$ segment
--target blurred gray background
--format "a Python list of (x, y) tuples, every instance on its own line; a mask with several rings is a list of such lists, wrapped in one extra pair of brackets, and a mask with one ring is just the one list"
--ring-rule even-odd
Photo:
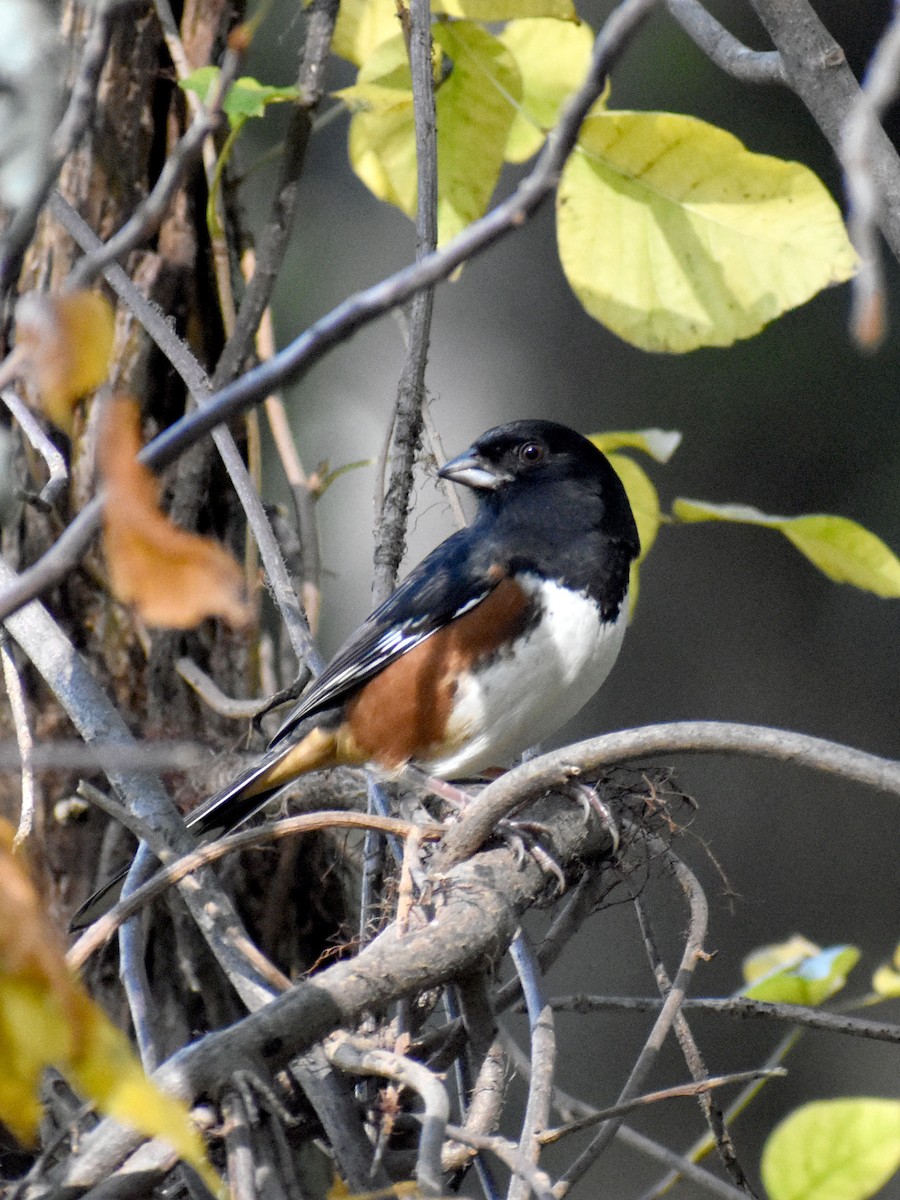
[[(654, 357), (622, 343), (583, 313), (557, 265), (552, 205), (438, 290), (427, 381), (434, 419), (450, 454), (491, 425), (526, 415), (556, 418), (587, 432), (657, 426), (681, 430), (684, 444), (666, 468), (644, 459), (666, 503), (676, 496), (748, 503), (778, 514), (832, 512), (855, 518), (900, 550), (900, 291), (896, 264), (890, 265), (892, 330), (878, 353), (861, 357), (847, 337), (848, 288), (834, 289), (733, 349)], [(600, 694), (559, 740), (569, 740), (609, 729), (686, 718), (719, 718), (788, 727), (900, 757), (900, 605), (827, 581), (772, 531), (710, 524), (663, 530), (644, 570), (640, 605), (618, 666)], [(867, 992), (869, 974), (900, 938), (897, 800), (788, 768), (736, 759), (678, 762), (678, 780), (701, 806), (689, 836), (678, 845), (706, 885), (713, 910), (707, 948), (716, 955), (698, 974), (696, 994), (726, 994), (740, 986), (740, 959), (753, 948), (799, 931), (823, 945), (852, 941), (865, 951), (848, 991)], [(345, 116), (316, 134), (309, 154), (297, 227), (277, 292), (276, 325), (281, 345), (348, 295), (411, 261), (414, 231), (403, 215), (372, 198), (349, 170)], [(799, 159), (818, 171), (840, 201), (840, 176), (828, 146), (798, 101), (785, 91), (743, 88), (715, 70), (662, 12), (642, 32), (613, 76), (612, 106), (685, 111), (725, 126), (754, 150)], [(379, 455), (403, 354), (402, 334), (394, 318), (385, 318), (334, 352), (288, 395), (300, 452), (308, 469), (324, 458), (333, 466)], [(898, 1095), (900, 1050), (811, 1033), (789, 1060), (790, 1078), (770, 1085), (735, 1130), (739, 1153), (755, 1168), (762, 1139), (775, 1120), (801, 1100), (848, 1094)], [(329, 653), (369, 610), (373, 467), (343, 475), (319, 503), (325, 576), (321, 645)], [(552, 973), (550, 992), (654, 993), (631, 911), (624, 904), (594, 918), (582, 943)], [(612, 1102), (649, 1027), (647, 1016), (560, 1016), (560, 1044), (577, 1048), (577, 1062), (562, 1062), (561, 1085), (599, 1104)], [(694, 1023), (712, 1071), (757, 1066), (785, 1029), (698, 1016)], [(247, 69), (268, 83), (292, 83), (301, 28), (294, 1), (275, 5)], [(889, 14), (888, 3), (849, 4), (828, 0), (817, 7), (859, 74)], [(410, 564), (453, 528), (447, 503), (423, 474), (411, 527)], [(659, 1172), (624, 1149), (581, 1194), (637, 1195)], [(670, 969), (675, 967), (686, 916), (673, 881), (652, 887), (648, 898)], [(679, 1100), (643, 1119), (645, 1127), (682, 1149), (702, 1130), (694, 1103)], [(761, 49), (768, 43), (744, 4), (713, 6), (734, 32)], [(278, 140), (283, 115), (275, 111), (246, 136), (244, 163)], [(263, 167), (252, 174), (241, 193), (251, 213), (266, 204), (272, 178)], [(656, 1087), (684, 1080), (687, 1071), (673, 1050), (653, 1077)], [(594, 1), (580, 11), (596, 28), (612, 5)], [(270, 457), (267, 479), (273, 499), (284, 495), (277, 462)], [(334, 61), (328, 87), (351, 81), (350, 67)], [(500, 181), (504, 195), (522, 174), (517, 168)], [(727, 877), (727, 888), (703, 849), (706, 843)]]

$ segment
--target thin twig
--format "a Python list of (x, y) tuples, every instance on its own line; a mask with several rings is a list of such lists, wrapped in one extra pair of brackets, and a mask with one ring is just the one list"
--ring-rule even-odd
[(723, 1200), (747, 1200), (747, 1193), (736, 1188), (731, 1184), (686, 1159), (682, 1156), (624, 1124), (617, 1131), (617, 1139), (648, 1157), (669, 1167), (680, 1176), (696, 1184), (705, 1191)]
[[(31, 765), (34, 770), (54, 770), (86, 771), (116, 769), (139, 771), (188, 770), (209, 760), (209, 749), (195, 742), (183, 742), (163, 740), (127, 744), (98, 740), (88, 745), (74, 741), (43, 742), (33, 747), (31, 754)], [(0, 741), (0, 771), (19, 770), (22, 766), (21, 752), (13, 741)]]
[[(798, 1027), (779, 1041), (763, 1063), (761, 1070), (765, 1073), (783, 1071), (781, 1064), (802, 1036), (803, 1030)], [(733, 1123), (746, 1108), (768, 1081), (768, 1076), (747, 1083), (725, 1111), (725, 1123)], [(682, 1159), (697, 1164), (715, 1148), (715, 1138), (708, 1131), (681, 1155)], [(667, 1193), (680, 1178), (680, 1170), (674, 1166), (671, 1171), (645, 1192), (640, 1200), (656, 1200)]]
[[(382, 603), (393, 590), (404, 553), (415, 462), (421, 442), (426, 369), (435, 289), (431, 286), (414, 294), (409, 308), (407, 347), (388, 433), (388, 475), (383, 494), (376, 497), (375, 545), (372, 596), (374, 606)], [(408, 51), (411, 71), (417, 171), (416, 262), (422, 262), (437, 246), (437, 140), (431, 38), (430, 0), (410, 0)]]
[[(431, 407), (426, 398), (422, 408), (423, 427), (425, 436), (432, 456), (439, 466), (446, 462), (447, 458), (440, 435), (431, 412)], [(467, 522), (460, 498), (458, 488), (450, 480), (442, 478), (439, 481), (444, 495), (450, 506), (455, 521), (458, 528), (463, 528)]]
[[(900, 1023), (874, 1021), (799, 1005), (769, 1002), (738, 996), (723, 999), (703, 998), (687, 998), (684, 1005), (686, 1009), (745, 1018), (770, 1020), (789, 1023), (836, 1034), (900, 1044)], [(576, 995), (552, 998), (549, 1002), (556, 1010), (589, 1013), (597, 1011), (624, 1012), (646, 1012), (661, 1008), (662, 1001), (654, 997), (615, 997)]]
[[(701, 1089), (696, 1095), (712, 1139), (721, 1161), (736, 1187), (752, 1195), (748, 1180), (739, 1159), (721, 1110), (708, 1089)], [(669, 992), (671, 984), (649, 922), (648, 914), (641, 897), (637, 894), (633, 901), (652, 970), (663, 1000)], [(682, 1009), (677, 1013), (673, 1028), (687, 1066), (696, 1083), (703, 1084), (709, 1079), (709, 1074)], [(693, 872), (658, 838), (650, 849), (671, 868), (686, 894), (697, 897), (696, 902), (706, 909), (706, 898)]]
[(72, 969), (80, 969), (88, 957), (103, 945), (123, 923), (172, 885), (186, 878), (201, 867), (212, 863), (230, 853), (280, 840), (298, 833), (316, 831), (328, 828), (376, 828), (404, 838), (414, 831), (418, 837), (438, 837), (442, 831), (440, 826), (414, 826), (399, 819), (337, 810), (303, 814), (231, 834), (205, 846), (194, 849), (169, 863), (90, 926), (69, 950), (67, 960)]
[(626, 1115), (642, 1108), (672, 1099), (695, 1098), (702, 1093), (723, 1087), (746, 1083), (785, 1077), (788, 1073), (782, 1068), (743, 1071), (720, 1076), (708, 1076), (703, 1080), (674, 1086), (643, 1094), (621, 1104), (613, 1105), (567, 1123), (562, 1126), (547, 1130), (540, 1138), (542, 1145), (553, 1144), (572, 1134), (612, 1118)]
[[(638, 1094), (650, 1070), (657, 1059), (663, 1043), (676, 1019), (697, 963), (702, 957), (707, 927), (708, 911), (702, 890), (698, 887), (685, 890), (690, 912), (690, 924), (677, 972), (652, 1028), (616, 1101), (621, 1104)], [(604, 1124), (585, 1149), (561, 1176), (554, 1190), (559, 1200), (566, 1195), (574, 1183), (583, 1176), (612, 1139), (621, 1123), (620, 1119), (614, 1118)], [(659, 839), (645, 832), (642, 836), (649, 839), (653, 846), (668, 849)]]
[[(519, 1142), (519, 1151), (525, 1160), (537, 1168), (542, 1144), (540, 1137), (549, 1123), (556, 1058), (556, 1038), (552, 1011), (546, 1003), (542, 993), (539, 968), (526, 935), (520, 931), (510, 947), (510, 954), (521, 984), (529, 1018), (531, 1047), (528, 1094)], [(527, 1193), (527, 1181), (516, 1173), (510, 1183), (507, 1200), (525, 1200)]]
[(330, 1061), (344, 1071), (388, 1078), (416, 1092), (423, 1104), (424, 1112), (420, 1118), (422, 1126), (416, 1163), (416, 1182), (423, 1196), (441, 1197), (444, 1193), (442, 1183), (441, 1150), (450, 1113), (446, 1089), (436, 1076), (420, 1063), (402, 1054), (377, 1048), (362, 1040), (343, 1034), (326, 1043), (325, 1052)]
[(665, 0), (666, 9), (695, 43), (714, 64), (740, 82), (755, 85), (783, 85), (787, 82), (779, 51), (753, 51), (733, 35), (697, 0)]
[(39, 493), (40, 500), (48, 506), (54, 505), (57, 497), (66, 487), (69, 477), (66, 461), (64, 457), (44, 431), (37, 419), (24, 401), (11, 389), (4, 389), (0, 395), (7, 408), (32, 446), (44, 460), (48, 470), (48, 480)]
[[(299, 455), (282, 396), (278, 393), (272, 393), (264, 400), (264, 407), (272, 438), (294, 503), (300, 546), (301, 568), (301, 598), (311, 633), (316, 635), (321, 603), (321, 558), (316, 509), (317, 494), (306, 473)], [(267, 307), (263, 311), (256, 334), (256, 347), (260, 360), (266, 361), (276, 353), (271, 308)], [(256, 257), (249, 251), (244, 255), (243, 264)]]
[(549, 1177), (525, 1158), (516, 1144), (498, 1135), (486, 1135), (449, 1123), (445, 1130), (450, 1137), (479, 1151), (492, 1153), (496, 1157), (507, 1167), (514, 1176), (523, 1180), (539, 1200), (555, 1200)]
[(19, 820), (13, 843), (15, 849), (31, 835), (34, 829), (36, 801), (36, 784), (32, 762), (34, 741), (29, 724), (25, 691), (13, 654), (8, 633), (4, 629), (0, 633), (0, 658), (18, 749), (21, 759), (21, 802)]
[(309, 6), (303, 54), (298, 73), (297, 86), (301, 97), (293, 106), (284, 144), (279, 177), (269, 212), (256, 246), (255, 270), (246, 288), (227, 341), (212, 376), (213, 386), (217, 388), (229, 382), (237, 375), (252, 345), (254, 336), (270, 300), (273, 287), (280, 272), (293, 229), (301, 175), (311, 130), (311, 114), (319, 104), (324, 90), (323, 72), (333, 33), (339, 0), (314, 0)]
[(178, 674), (202, 700), (207, 707), (216, 713), (229, 719), (240, 720), (252, 719), (268, 707), (268, 700), (237, 699), (227, 696), (207, 673), (203, 671), (193, 659), (182, 657), (175, 662), (175, 668)]
[[(680, 1155), (641, 1135), (636, 1135), (629, 1126), (621, 1124), (616, 1131), (617, 1139), (654, 1159), (680, 1168), (687, 1179), (722, 1200), (746, 1200), (746, 1195), (708, 1171), (685, 1159)], [(599, 1110), (556, 1087), (553, 1094), (554, 1106), (567, 1121), (593, 1117)], [(526, 1075), (529, 1068), (528, 1058), (511, 1038), (506, 1043), (516, 1071)], [(558, 1200), (558, 1189), (554, 1187), (554, 1200)]]

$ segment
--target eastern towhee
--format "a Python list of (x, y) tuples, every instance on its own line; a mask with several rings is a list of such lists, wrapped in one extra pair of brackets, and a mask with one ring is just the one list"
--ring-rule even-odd
[[(410, 764), (436, 779), (457, 779), (505, 764), (567, 722), (603, 683), (618, 654), (627, 625), (629, 568), (639, 551), (638, 534), (624, 487), (603, 454), (587, 438), (555, 422), (526, 419), (491, 429), (437, 474), (473, 490), (478, 502), (475, 519), (432, 551), (347, 641), (288, 715), (260, 762), (186, 817), (187, 826), (205, 841), (230, 831), (266, 804), (277, 791), (306, 772), (341, 765), (371, 765), (390, 777)], [(72, 928), (84, 927), (116, 899), (114, 880), (78, 910)]]

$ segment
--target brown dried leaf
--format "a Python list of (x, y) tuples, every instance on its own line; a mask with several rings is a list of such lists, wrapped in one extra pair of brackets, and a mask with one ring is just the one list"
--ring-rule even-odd
[(147, 624), (181, 629), (194, 627), (207, 616), (219, 616), (235, 627), (246, 625), (251, 615), (244, 597), (242, 573), (235, 559), (216, 541), (184, 531), (173, 524), (159, 508), (159, 484), (154, 474), (135, 458), (141, 447), (139, 408), (131, 399), (117, 398), (109, 407), (102, 428), (99, 446), (100, 467), (106, 482), (107, 498), (104, 510), (104, 547), (112, 590), (121, 602), (134, 605)]
[(108, 376), (113, 344), (114, 312), (107, 300), (98, 292), (79, 291), (55, 297), (30, 292), (20, 300), (16, 310), (17, 348), (24, 353), (26, 372), (40, 393), (45, 415), (66, 432), (70, 432), (73, 406), (77, 400), (97, 387)]

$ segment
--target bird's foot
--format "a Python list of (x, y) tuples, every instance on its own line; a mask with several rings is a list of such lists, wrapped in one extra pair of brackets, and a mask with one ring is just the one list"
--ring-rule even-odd
[(583, 782), (576, 780), (570, 780), (558, 788), (560, 793), (569, 797), (580, 805), (586, 822), (589, 818), (592, 812), (598, 817), (604, 830), (608, 833), (612, 842), (613, 855), (618, 851), (620, 843), (620, 835), (618, 826), (609, 807), (600, 797), (595, 788)]
[(549, 836), (551, 832), (548, 827), (538, 822), (507, 819), (500, 820), (495, 831), (515, 853), (519, 867), (524, 863), (526, 856), (530, 856), (546, 875), (552, 876), (557, 884), (560, 896), (567, 890), (567, 883), (563, 870), (556, 861), (543, 847), (538, 840), (540, 836)]

